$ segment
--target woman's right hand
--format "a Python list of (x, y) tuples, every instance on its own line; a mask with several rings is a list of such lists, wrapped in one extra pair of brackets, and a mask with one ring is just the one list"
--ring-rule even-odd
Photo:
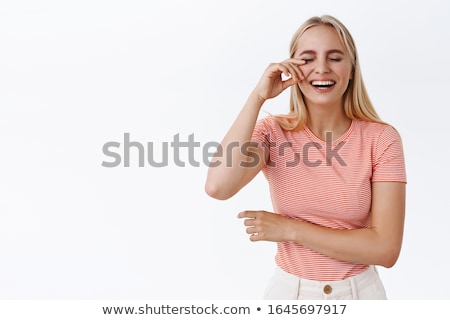
[[(305, 78), (300, 68), (300, 67), (306, 63), (304, 60), (296, 58), (291, 58), (278, 63), (271, 63), (266, 69), (253, 92), (257, 97), (263, 101), (276, 97), (287, 88), (300, 82)], [(282, 75), (290, 78), (283, 80)]]

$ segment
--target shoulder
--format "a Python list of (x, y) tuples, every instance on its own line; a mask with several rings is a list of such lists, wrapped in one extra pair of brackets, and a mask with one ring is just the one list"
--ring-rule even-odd
[(356, 131), (367, 139), (378, 141), (378, 140), (382, 139), (401, 140), (400, 135), (398, 131), (391, 125), (386, 123), (382, 123), (360, 120), (355, 120), (355, 127)]
[[(257, 120), (256, 127), (263, 127), (268, 128), (274, 131), (280, 132), (292, 131), (292, 132), (300, 130), (294, 127), (299, 123), (297, 119), (288, 115), (268, 115), (264, 117)], [(287, 128), (293, 128), (291, 129), (285, 129)]]
[(282, 129), (278, 121), (275, 116), (271, 115), (269, 115), (262, 118), (258, 119), (255, 126), (255, 130), (256, 132), (260, 132), (269, 133), (269, 132), (274, 133)]
[(267, 116), (260, 118), (257, 121), (257, 125), (261, 125), (269, 127), (274, 127), (277, 123), (276, 117), (272, 115), (267, 115)]
[(282, 127), (281, 122), (289, 121), (289, 119), (273, 115), (269, 115), (258, 120), (254, 128), (252, 136), (252, 140), (263, 141), (272, 145), (272, 143), (282, 143), (291, 141), (292, 135), (296, 133), (292, 130), (287, 130)]
[(356, 125), (360, 132), (360, 136), (362, 141), (362, 145), (366, 148), (370, 148), (374, 165), (378, 166), (381, 164), (393, 164), (400, 172), (404, 171), (404, 158), (402, 141), (399, 133), (392, 125), (384, 123), (379, 123), (363, 121), (358, 121)]

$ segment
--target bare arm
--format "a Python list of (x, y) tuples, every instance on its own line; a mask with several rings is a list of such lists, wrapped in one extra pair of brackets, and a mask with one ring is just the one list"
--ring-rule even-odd
[(339, 230), (318, 226), (305, 222), (288, 219), (279, 215), (261, 211), (246, 211), (239, 214), (239, 218), (247, 218), (244, 223), (248, 227), (246, 232), (253, 235), (249, 238), (253, 241), (265, 240), (272, 241), (291, 241), (297, 243), (328, 256), (336, 259), (355, 263), (381, 265), (387, 267), (392, 267), (398, 259), (402, 243), (405, 211), (405, 184), (398, 182), (374, 182), (372, 188), (371, 227), (349, 230)]
[[(261, 148), (243, 148), (244, 144), (250, 141), (253, 130), (255, 126), (260, 109), (264, 101), (258, 98), (255, 94), (251, 94), (235, 121), (221, 142), (220, 148), (221, 152), (217, 152), (211, 162), (219, 164), (218, 166), (209, 166), (205, 189), (207, 194), (214, 198), (222, 200), (230, 198), (252, 179), (260, 170), (264, 164), (266, 156)], [(255, 165), (247, 167), (241, 165), (248, 161), (248, 151), (255, 152), (260, 160)]]
[[(304, 77), (300, 70), (299, 66), (305, 63), (303, 60), (295, 59), (289, 59), (280, 63), (271, 64), (265, 71), (259, 82), (253, 91), (229, 130), (226, 134), (221, 143), (219, 150), (213, 158), (211, 162), (219, 165), (209, 167), (205, 188), (207, 194), (214, 198), (223, 200), (231, 197), (250, 181), (254, 178), (264, 165), (267, 159), (267, 155), (262, 148), (252, 148), (247, 145), (251, 138), (258, 116), (260, 109), (265, 101), (278, 95), (287, 88), (301, 81)], [(292, 76), (291, 78), (283, 81), (281, 77), (282, 73)], [(250, 166), (242, 165), (245, 163), (252, 162), (256, 159), (260, 159)], [(249, 159), (250, 151), (254, 154), (254, 159)]]

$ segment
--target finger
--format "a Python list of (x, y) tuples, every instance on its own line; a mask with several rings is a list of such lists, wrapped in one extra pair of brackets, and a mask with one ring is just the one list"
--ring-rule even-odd
[(256, 234), (251, 234), (249, 238), (251, 240), (249, 241), (255, 242), (261, 240), (261, 239), (258, 233), (254, 233)]
[(289, 78), (293, 76), (294, 71), (291, 65), (290, 67), (288, 61), (284, 61), (279, 63), (274, 63), (270, 65), (270, 72), (273, 74), (282, 74), (284, 77)]
[(248, 211), (243, 211), (239, 213), (237, 217), (240, 218), (255, 218), (256, 216), (256, 212), (254, 211), (250, 211), (246, 210)]
[(288, 60), (292, 61), (291, 62), (296, 64), (300, 66), (303, 65), (307, 64), (305, 63), (307, 62), (303, 59), (297, 58), (292, 58)]
[(298, 68), (299, 70), (301, 75), (301, 79), (303, 80), (307, 77), (306, 76), (303, 72), (303, 71), (300, 67), (306, 64), (307, 62), (305, 60), (299, 59), (297, 60), (302, 61), (298, 64)]
[(305, 77), (300, 67), (306, 64), (306, 61), (302, 59), (298, 58), (292, 58), (285, 61), (293, 65), (300, 79), (303, 80)]
[(306, 77), (301, 69), (300, 70), (300, 76), (302, 82)]
[(289, 78), (288, 79), (283, 79), (283, 81), (285, 81), (289, 79), (290, 78), (296, 79), (297, 77), (298, 79), (298, 74), (296, 70), (296, 68), (292, 63), (284, 62), (282, 63), (280, 63), (280, 70), (283, 70), (283, 72), (282, 72), (285, 77), (285, 78)]
[(282, 86), (283, 86), (283, 90), (285, 90), (285, 89), (298, 83), (302, 81), (301, 80), (297, 80), (293, 78), (290, 78), (290, 79), (283, 81)]
[(286, 77), (290, 78), (291, 77), (295, 77), (298, 73), (298, 78), (301, 79), (301, 77), (302, 73), (297, 71), (299, 71), (299, 66), (304, 65), (306, 62), (302, 59), (295, 58), (291, 58), (286, 60), (279, 63), (273, 63), (269, 65), (269, 71), (272, 73), (281, 73)]
[(258, 233), (256, 227), (249, 227), (247, 228), (246, 229), (246, 233), (249, 234), (254, 234)]
[(290, 69), (293, 74), (295, 74), (295, 78), (300, 81), (304, 79), (305, 78), (299, 64), (294, 62), (292, 62), (289, 64), (291, 68)]
[(293, 63), (300, 66), (306, 64), (306, 61), (304, 59), (298, 58), (290, 58), (285, 60), (281, 63)]
[(290, 63), (287, 63), (287, 68), (288, 66), (289, 71), (294, 78), (300, 79), (299, 74), (300, 76), (300, 70), (298, 65), (292, 62), (288, 62)]
[(244, 220), (244, 225), (247, 226), (255, 226), (255, 219), (251, 218)]

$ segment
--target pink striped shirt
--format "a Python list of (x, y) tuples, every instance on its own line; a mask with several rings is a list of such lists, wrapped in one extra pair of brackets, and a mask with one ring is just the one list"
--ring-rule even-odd
[[(353, 120), (348, 130), (335, 141), (325, 142), (318, 138), (305, 126), (303, 130), (291, 131), (283, 130), (271, 115), (258, 121), (251, 139), (269, 150), (269, 161), (262, 170), (269, 184), (274, 211), (285, 216), (336, 229), (351, 229), (368, 227), (371, 204), (371, 182), (389, 181), (406, 182), (406, 176), (402, 143), (398, 132), (389, 125), (357, 120)], [(351, 263), (337, 260), (291, 242), (279, 242), (277, 246), (276, 263), (285, 271), (303, 278), (322, 281), (340, 280), (357, 274), (367, 269), (367, 265)]]

